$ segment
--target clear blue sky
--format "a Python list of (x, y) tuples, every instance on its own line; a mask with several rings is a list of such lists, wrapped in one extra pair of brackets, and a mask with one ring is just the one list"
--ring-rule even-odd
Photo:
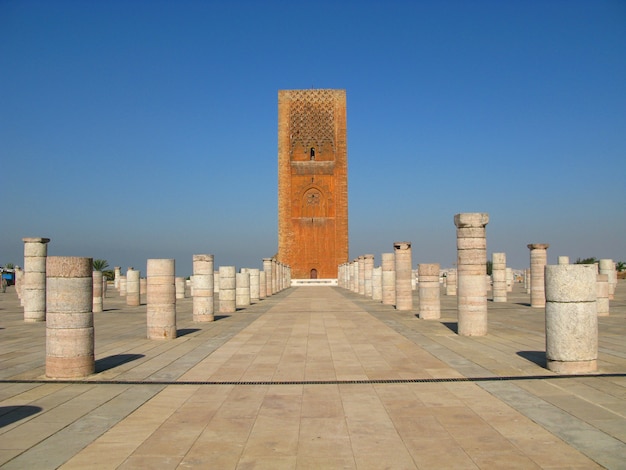
[(277, 252), (277, 93), (279, 89), (336, 88), (347, 89), (350, 235), (350, 258), (363, 254), (390, 252), (394, 241), (413, 242), (413, 264), (435, 262), (451, 267), (456, 258), (454, 213), (489, 212), (487, 234), (488, 254), (506, 251), (509, 265), (519, 269), (529, 265), (528, 243), (550, 243), (548, 262), (554, 263), (558, 255), (626, 260), (626, 11), (625, 1), (296, 1), (56, 1), (0, 0), (0, 263), (23, 264), (23, 236), (50, 237), (49, 254), (105, 258), (113, 265), (144, 270), (147, 258), (176, 258), (178, 275), (191, 275), (191, 256), (196, 253), (214, 253), (217, 266), (261, 267), (261, 259)]

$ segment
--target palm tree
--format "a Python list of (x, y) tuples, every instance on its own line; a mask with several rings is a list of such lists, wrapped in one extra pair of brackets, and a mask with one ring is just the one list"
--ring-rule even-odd
[(619, 273), (620, 272), (626, 271), (626, 262), (622, 261), (620, 261), (616, 263), (616, 269)]
[(94, 259), (93, 262), (93, 269), (96, 271), (104, 271), (109, 266), (107, 260), (101, 259)]

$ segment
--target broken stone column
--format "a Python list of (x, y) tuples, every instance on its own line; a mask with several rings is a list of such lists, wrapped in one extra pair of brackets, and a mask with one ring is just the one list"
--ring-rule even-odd
[(49, 257), (47, 261), (47, 287), (46, 356), (45, 372), (47, 377), (67, 379), (85, 377), (95, 372), (93, 315), (92, 311), (93, 301), (93, 271), (92, 258), (66, 257)]
[(147, 259), (147, 335), (148, 339), (173, 339), (177, 338), (176, 317), (175, 263), (175, 259)]
[(356, 293), (359, 293), (359, 279), (360, 273), (359, 271), (360, 267), (358, 258), (353, 261), (353, 278), (352, 287), (353, 287), (352, 291)]
[(597, 310), (596, 306), (597, 292), (597, 280), (596, 267), (592, 265), (576, 264), (572, 265), (545, 265), (545, 286), (546, 356), (548, 369), (560, 374), (577, 374), (597, 371), (598, 339)]
[(567, 256), (558, 256), (558, 261), (556, 262), (560, 265), (565, 264), (569, 264), (569, 257)]
[(263, 258), (263, 271), (265, 272), (266, 284), (266, 297), (273, 295), (272, 288), (272, 258)]
[(394, 246), (395, 272), (395, 279), (396, 301), (395, 305), (397, 310), (406, 311), (413, 309), (412, 294), (412, 269), (411, 246), (411, 242), (395, 242)]
[(259, 273), (259, 297), (261, 301), (267, 297), (266, 284), (267, 284), (265, 271), (260, 270)]
[(440, 318), (440, 288), (439, 279), (440, 265), (436, 263), (429, 264), (418, 264), (418, 281), (419, 303), (419, 318), (429, 320)]
[(15, 270), (15, 290), (19, 300), (20, 300), (20, 305), (23, 306), (22, 293), (24, 278), (24, 271), (20, 267), (16, 267)]
[(394, 253), (382, 253), (381, 258), (382, 280), (382, 303), (385, 305), (395, 305), (396, 300), (395, 285), (395, 257)]
[(493, 302), (507, 302), (507, 290), (506, 267), (506, 253), (492, 253), (492, 271), (493, 285), (492, 289), (493, 295)]
[(122, 297), (126, 297), (127, 293), (127, 279), (126, 275), (120, 275), (119, 280), (119, 295)]
[(378, 301), (382, 301), (382, 269), (379, 265), (379, 267), (375, 267), (372, 271), (372, 300)]
[(126, 274), (126, 305), (131, 306), (141, 306), (140, 297), (140, 271), (129, 268)]
[(364, 296), (371, 298), (372, 296), (372, 277), (374, 266), (374, 254), (367, 254), (363, 256), (364, 278)]
[(193, 304), (192, 308), (193, 316), (193, 321), (200, 322), (209, 322), (214, 321), (214, 256), (210, 254), (193, 255), (193, 272), (194, 294), (192, 300)]
[(487, 305), (487, 287), (485, 282), (487, 257), (486, 252), (486, 226), (489, 221), (488, 213), (461, 213), (455, 215), (454, 221), (457, 228), (457, 269), (458, 273), (457, 284), (458, 334), (465, 336), (482, 336), (487, 334), (488, 326), (487, 320), (488, 316)]
[(609, 316), (610, 311), (609, 290), (609, 286), (608, 275), (604, 274), (597, 274), (597, 302), (596, 307), (598, 316)]
[(507, 292), (512, 292), (513, 290), (514, 276), (513, 269), (507, 267), (506, 270), (506, 288)]
[(116, 266), (114, 268), (114, 288), (118, 290), (119, 290), (119, 281), (121, 274), (121, 268), (122, 267)]
[(103, 299), (107, 297), (108, 287), (108, 281), (107, 277), (103, 274), (102, 283), (102, 295)]
[(185, 281), (184, 277), (175, 277), (175, 283), (176, 299), (184, 299), (185, 297)]
[(457, 269), (452, 269), (447, 272), (446, 281), (446, 295), (451, 296), (457, 296)]
[(524, 285), (527, 294), (530, 294), (531, 290), (531, 271), (529, 268), (524, 270)]
[(365, 291), (365, 260), (363, 255), (362, 255), (357, 258), (358, 268), (358, 276), (359, 274), (358, 283), (358, 289), (357, 293), (361, 294), (359, 295), (364, 295)]
[(545, 307), (546, 301), (545, 294), (544, 270), (547, 263), (547, 249), (549, 248), (549, 244), (539, 243), (537, 244), (531, 244), (527, 245), (530, 250), (530, 275), (531, 279), (530, 284), (531, 307), (541, 308)]
[(47, 243), (51, 240), (47, 238), (28, 237), (23, 238), (24, 246), (24, 271), (22, 293), (22, 304), (24, 308), (24, 322), (37, 322), (46, 320), (46, 271)]
[(142, 295), (145, 296), (147, 295), (147, 279), (145, 278), (140, 278), (140, 298)]
[(236, 307), (243, 308), (249, 306), (251, 302), (250, 289), (250, 276), (249, 272), (241, 272), (236, 274)]
[(250, 280), (250, 303), (257, 303), (260, 299), (260, 270), (257, 268), (249, 268)]
[(93, 294), (92, 313), (99, 313), (103, 311), (103, 273), (100, 271), (93, 271), (92, 276)]
[(617, 283), (617, 273), (616, 269), (615, 264), (612, 259), (600, 259), (598, 267), (600, 274), (605, 274), (608, 276), (609, 290), (609, 299), (612, 300), (614, 299), (614, 295)]
[(219, 303), (219, 313), (231, 313), (236, 311), (236, 270), (235, 266), (220, 266), (219, 269), (220, 284)]

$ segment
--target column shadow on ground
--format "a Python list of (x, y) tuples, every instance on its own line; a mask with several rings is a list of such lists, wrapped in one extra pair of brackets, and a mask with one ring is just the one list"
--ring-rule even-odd
[(544, 368), (547, 366), (546, 354), (545, 351), (518, 351), (516, 354), (521, 357), (540, 366)]
[(456, 334), (458, 334), (458, 322), (440, 322), (449, 329)]
[(0, 428), (6, 426), (23, 419), (38, 413), (44, 409), (37, 406), (22, 405), (20, 406), (4, 406), (0, 407)]
[(196, 328), (189, 328), (185, 329), (178, 329), (177, 332), (177, 337), (179, 337), (194, 333), (194, 332), (201, 331), (200, 329)]
[(116, 354), (118, 355), (113, 355), (102, 358), (95, 361), (95, 373), (97, 373), (105, 371), (126, 363), (143, 358), (146, 355), (140, 354)]
[(216, 321), (228, 318), (231, 316), (229, 315), (214, 315), (214, 321)]

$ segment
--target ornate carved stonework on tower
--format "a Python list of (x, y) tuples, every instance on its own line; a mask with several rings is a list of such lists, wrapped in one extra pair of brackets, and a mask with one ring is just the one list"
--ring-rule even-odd
[(280, 90), (278, 96), (278, 244), (278, 261), (291, 266), (293, 279), (336, 278), (338, 266), (348, 261), (348, 208), (347, 175), (346, 104), (346, 90), (316, 89), (302, 90)]

